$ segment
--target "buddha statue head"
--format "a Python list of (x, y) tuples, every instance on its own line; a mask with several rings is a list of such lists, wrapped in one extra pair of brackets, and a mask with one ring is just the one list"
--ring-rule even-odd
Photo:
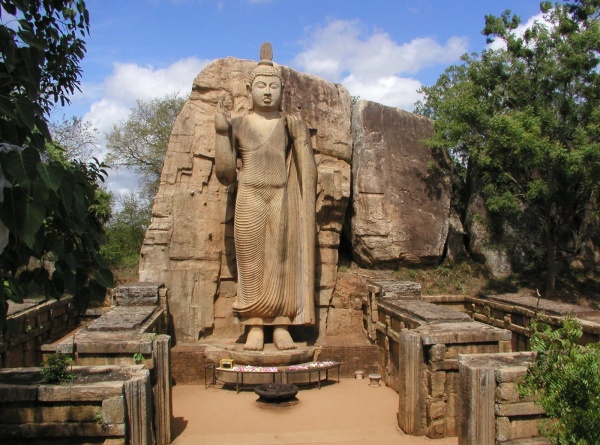
[(272, 60), (273, 56), (272, 47), (269, 42), (265, 42), (261, 47), (260, 52), (260, 60), (257, 67), (253, 70), (250, 84), (247, 85), (247, 90), (252, 104), (250, 109), (254, 110), (267, 112), (274, 111), (281, 111), (281, 106), (283, 83), (280, 69), (274, 66)]

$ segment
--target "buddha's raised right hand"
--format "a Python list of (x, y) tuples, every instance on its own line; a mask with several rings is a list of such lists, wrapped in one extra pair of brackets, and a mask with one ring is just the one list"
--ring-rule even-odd
[(224, 106), (224, 97), (221, 97), (218, 102), (217, 107), (217, 111), (214, 119), (215, 125), (215, 129), (218, 134), (227, 134), (231, 126), (230, 120)]

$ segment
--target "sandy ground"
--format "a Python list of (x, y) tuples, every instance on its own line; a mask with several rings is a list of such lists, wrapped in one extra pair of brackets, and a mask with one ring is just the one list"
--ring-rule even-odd
[(173, 445), (222, 444), (348, 444), (375, 445), (384, 444), (407, 445), (455, 445), (459, 442), (454, 438), (435, 440), (404, 435), (397, 427), (396, 415), (398, 404), (398, 395), (386, 386), (370, 387), (369, 380), (343, 379), (338, 383), (330, 383), (320, 389), (313, 387), (301, 387), (298, 394), (299, 404), (289, 407), (264, 407), (257, 403), (257, 395), (252, 391), (244, 391), (238, 394), (231, 390), (212, 387), (205, 389), (203, 385), (181, 385), (173, 387), (174, 433)]

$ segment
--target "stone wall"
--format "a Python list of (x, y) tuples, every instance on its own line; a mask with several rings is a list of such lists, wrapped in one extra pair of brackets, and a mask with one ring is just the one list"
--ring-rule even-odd
[(364, 301), (365, 333), (372, 339), (374, 334), (379, 350), (379, 363), (384, 381), (399, 394), (398, 424), (404, 433), (411, 435), (424, 435), (430, 438), (441, 438), (457, 435), (459, 396), (459, 355), (509, 352), (511, 347), (511, 331), (475, 322), (465, 313), (431, 303), (422, 298), (415, 282), (374, 281), (369, 286), (369, 295)]
[(459, 397), (458, 414), (461, 421), (458, 425), (458, 436), (460, 445), (469, 445), (550, 444), (546, 439), (539, 437), (538, 425), (545, 413), (531, 398), (525, 399), (520, 397), (516, 384), (525, 374), (533, 359), (533, 353), (520, 353), (461, 355), (459, 359)]
[(558, 302), (522, 294), (504, 294), (500, 295), (488, 295), (483, 298), (471, 297), (466, 297), (466, 304), (467, 312), (476, 320), (495, 326), (506, 328), (513, 332), (513, 351), (526, 351), (530, 349), (529, 339), (531, 334), (528, 327), (531, 319), (538, 313), (546, 323), (555, 326), (560, 326), (560, 319), (566, 316), (573, 316), (581, 323), (583, 334), (580, 340), (582, 344), (600, 341), (600, 311), (576, 305)]
[(0, 334), (0, 368), (39, 366), (42, 360), (40, 349), (42, 345), (56, 340), (64, 336), (76, 327), (78, 323), (78, 313), (73, 302), (73, 298), (68, 295), (59, 300), (54, 300), (42, 302), (27, 299), (23, 304), (10, 303), (8, 317), (8, 322), (11, 327), (4, 334)]
[[(135, 364), (142, 365), (150, 372), (152, 391), (147, 397), (154, 417), (153, 443), (164, 445), (171, 443), (172, 391), (171, 366), (171, 337), (166, 335), (168, 318), (166, 289), (160, 283), (132, 283), (116, 288), (116, 301), (120, 304), (89, 324), (57, 342), (42, 346), (45, 356), (58, 351), (73, 356), (76, 365), (85, 366), (104, 366), (108, 365), (128, 367)], [(138, 391), (133, 386), (131, 391)]]
[(457, 311), (464, 312), (477, 321), (501, 328), (507, 329), (512, 332), (512, 351), (528, 351), (530, 347), (529, 341), (531, 334), (529, 330), (529, 323), (536, 313), (548, 324), (558, 327), (563, 317), (572, 316), (576, 318), (582, 326), (583, 335), (579, 343), (584, 344), (600, 341), (600, 311), (576, 305), (549, 300), (526, 294), (501, 294), (497, 295), (468, 296), (464, 295), (446, 295), (424, 296), (422, 298), (441, 307), (451, 308)]
[(72, 371), (85, 377), (88, 381), (95, 376), (100, 376), (100, 381), (89, 383), (75, 383), (56, 385), (28, 383), (40, 380), (40, 368), (0, 370), (0, 440), (4, 445), (65, 444), (81, 444), (92, 443), (109, 445), (126, 444), (152, 445), (151, 403), (152, 395), (149, 371), (138, 366), (129, 368), (117, 367), (75, 367)]

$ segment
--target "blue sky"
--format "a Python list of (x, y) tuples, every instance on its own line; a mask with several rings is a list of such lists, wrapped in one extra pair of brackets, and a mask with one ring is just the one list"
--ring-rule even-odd
[[(55, 119), (75, 115), (91, 121), (102, 136), (116, 123), (124, 119), (137, 100), (148, 100), (173, 92), (188, 96), (194, 77), (212, 60), (229, 56), (256, 60), (261, 42), (272, 41), (275, 62), (345, 85), (352, 95), (412, 111), (419, 86), (432, 84), (444, 70), (466, 52), (479, 52), (487, 46), (481, 32), (486, 14), (498, 15), (508, 8), (526, 22), (539, 13), (538, 0), (319, 0), (86, 0), (91, 22), (91, 34), (87, 39), (87, 54), (82, 63), (81, 93), (74, 96), (70, 107), (56, 110)], [(109, 185), (113, 191), (135, 188), (135, 177), (126, 172), (112, 172)]]

